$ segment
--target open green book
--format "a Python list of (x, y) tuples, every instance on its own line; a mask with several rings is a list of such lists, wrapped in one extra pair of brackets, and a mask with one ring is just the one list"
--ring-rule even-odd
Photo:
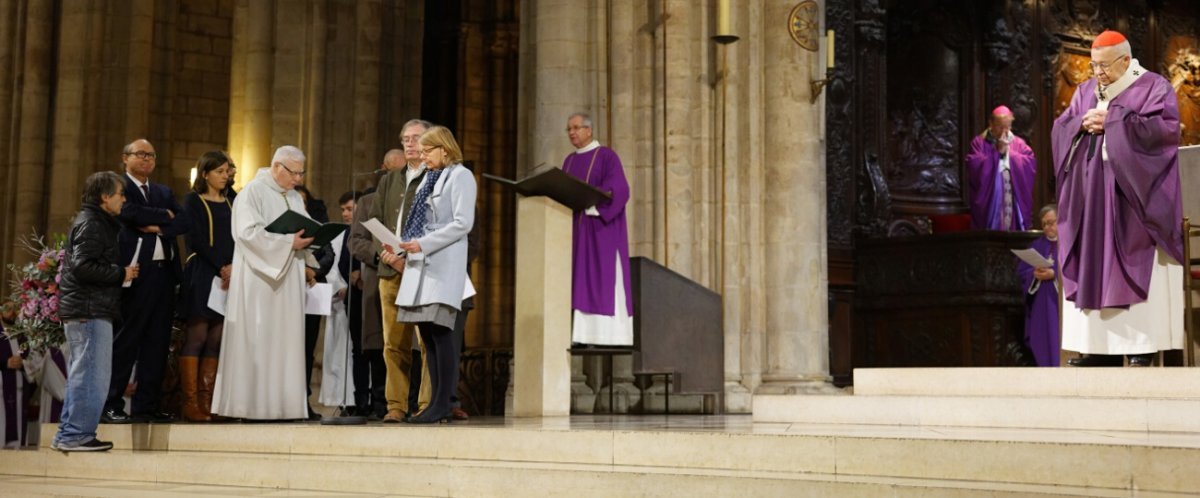
[(320, 249), (324, 247), (340, 234), (350, 227), (346, 224), (333, 222), (322, 224), (295, 211), (287, 210), (266, 227), (267, 232), (282, 234), (292, 234), (304, 229), (304, 237), (314, 237), (314, 241), (309, 247), (313, 249)]

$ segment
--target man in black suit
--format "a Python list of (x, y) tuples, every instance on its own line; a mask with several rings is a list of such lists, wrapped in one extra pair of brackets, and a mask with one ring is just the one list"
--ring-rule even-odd
[[(129, 423), (135, 421), (167, 421), (171, 419), (158, 408), (170, 341), (176, 288), (182, 273), (175, 236), (188, 232), (190, 223), (171, 190), (166, 185), (150, 183), (150, 177), (156, 166), (156, 153), (151, 143), (144, 139), (137, 139), (124, 147), (122, 158), (125, 168), (126, 200), (119, 217), (122, 227), (118, 237), (121, 262), (133, 261), (134, 253), (138, 252), (136, 263), (140, 269), (140, 276), (121, 292), (121, 321), (114, 339), (111, 382), (102, 418), (103, 423)], [(131, 414), (124, 413), (123, 394), (136, 364), (137, 388), (132, 398)]]

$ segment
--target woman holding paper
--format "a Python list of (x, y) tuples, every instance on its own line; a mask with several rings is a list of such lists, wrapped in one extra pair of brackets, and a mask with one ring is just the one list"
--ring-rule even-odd
[(1057, 213), (1055, 204), (1049, 204), (1041, 209), (1039, 216), (1044, 235), (1033, 242), (1030, 247), (1052, 263), (1049, 267), (1036, 268), (1023, 261), (1019, 261), (1018, 271), (1022, 281), (1022, 288), (1025, 294), (1026, 317), (1025, 326), (1025, 342), (1033, 353), (1037, 366), (1060, 366), (1061, 339), (1059, 331), (1058, 288), (1055, 280), (1058, 263), (1054, 261), (1057, 244)]
[(451, 399), (458, 382), (459, 350), (453, 346), (452, 331), (458, 313), (469, 288), (467, 279), (468, 235), (473, 225), (477, 188), (473, 174), (462, 166), (462, 153), (451, 132), (445, 127), (433, 126), (420, 137), (422, 157), (428, 171), (417, 190), (412, 205), (402, 226), (399, 248), (408, 257), (401, 257), (386, 248), (381, 255), (381, 262), (403, 272), (397, 299), (397, 321), (417, 324), (426, 352), (432, 392), (429, 406), (419, 414), (409, 419), (410, 423), (450, 422), (452, 408)]
[(182, 417), (191, 422), (211, 421), (210, 410), (213, 386), (218, 368), (221, 339), (224, 325), (224, 291), (228, 289), (234, 250), (234, 243), (230, 224), (232, 203), (225, 194), (233, 167), (232, 162), (223, 151), (208, 151), (198, 161), (192, 191), (184, 197), (183, 208), (193, 222), (185, 241), (190, 254), (186, 262), (183, 290), (184, 305), (182, 311), (187, 319), (187, 334), (179, 359), (180, 384), (183, 394)]

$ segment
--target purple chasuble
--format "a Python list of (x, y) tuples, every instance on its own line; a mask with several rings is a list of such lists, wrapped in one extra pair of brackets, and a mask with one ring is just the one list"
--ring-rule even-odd
[[(1084, 114), (1097, 105), (1095, 78), (1078, 85), (1070, 105), (1055, 122), (1052, 131), (1052, 149), (1058, 193), (1059, 261), (1064, 297), (1081, 309), (1122, 308), (1146, 301), (1156, 246), (1180, 263), (1183, 259), (1181, 226), (1182, 216), (1178, 154), (1180, 131), (1176, 94), (1169, 82), (1159, 75), (1148, 71), (1110, 101), (1102, 135), (1092, 135), (1081, 130)], [(1103, 159), (1104, 145), (1107, 149), (1108, 160)]]
[[(1059, 366), (1061, 343), (1059, 321), (1058, 293), (1054, 281), (1039, 281), (1033, 277), (1034, 267), (1018, 260), (1018, 272), (1022, 282), (1022, 289), (1025, 295), (1025, 340), (1032, 353), (1038, 366)], [(1051, 268), (1058, 272), (1056, 243), (1043, 236), (1032, 243), (1031, 247), (1044, 257), (1051, 259), (1054, 263)]]
[(1013, 211), (1009, 226), (1004, 226), (1002, 219), (1004, 204), (1004, 188), (1000, 163), (1001, 157), (988, 137), (990, 132), (986, 131), (971, 140), (970, 151), (966, 158), (966, 173), (968, 185), (972, 229), (989, 230), (1024, 231), (1031, 227), (1032, 194), (1036, 173), (1036, 160), (1032, 150), (1022, 138), (1013, 135), (1009, 147), (1009, 171), (1013, 200)]
[(611, 148), (600, 146), (590, 151), (568, 155), (563, 162), (563, 170), (602, 191), (611, 193), (611, 199), (600, 202), (596, 207), (601, 216), (590, 216), (579, 210), (573, 213), (573, 280), (572, 309), (595, 315), (614, 316), (617, 264), (620, 260), (624, 282), (626, 308), (629, 315), (633, 315), (629, 262), (629, 249), (625, 209), (630, 196), (630, 189), (619, 157)]

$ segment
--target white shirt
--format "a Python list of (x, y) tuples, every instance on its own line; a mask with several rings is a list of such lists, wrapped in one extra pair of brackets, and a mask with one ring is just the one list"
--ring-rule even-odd
[[(166, 259), (165, 252), (161, 236), (155, 236), (155, 247), (152, 259), (154, 261), (162, 261)], [(147, 202), (149, 205), (148, 190), (148, 183), (141, 183), (138, 179), (127, 173), (127, 177), (131, 179), (135, 184), (139, 193)], [(142, 189), (144, 185), (147, 189)]]

